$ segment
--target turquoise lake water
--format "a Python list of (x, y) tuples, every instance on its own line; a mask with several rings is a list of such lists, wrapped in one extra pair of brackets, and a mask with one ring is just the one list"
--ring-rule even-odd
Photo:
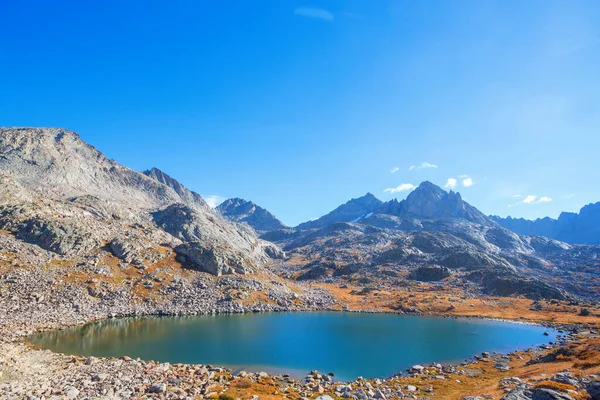
[[(55, 351), (76, 355), (106, 357), (127, 356), (160, 362), (210, 364), (256, 372), (289, 373), (293, 376), (302, 377), (310, 370), (316, 369), (324, 373), (334, 372), (337, 379), (347, 380), (358, 377), (387, 377), (400, 372), (415, 364), (461, 361), (484, 351), (505, 353), (546, 343), (555, 340), (556, 332), (540, 326), (476, 319), (454, 319), (386, 314), (373, 314), (317, 312), (313, 313), (276, 313), (179, 317), (136, 318), (114, 319), (61, 331), (41, 333), (30, 338), (31, 342)], [(542, 335), (547, 331), (549, 336)]]

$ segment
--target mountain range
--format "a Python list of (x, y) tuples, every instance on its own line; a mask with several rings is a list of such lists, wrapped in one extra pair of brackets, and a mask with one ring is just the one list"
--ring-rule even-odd
[(549, 217), (533, 220), (528, 220), (521, 218), (503, 218), (496, 216), (490, 217), (495, 221), (504, 227), (520, 234), (529, 235), (539, 235), (573, 244), (600, 244), (600, 202), (583, 206), (579, 213), (566, 212), (562, 212), (557, 220)]
[[(173, 283), (185, 275), (194, 282), (201, 277), (180, 271), (178, 265), (201, 274), (248, 276), (248, 281), (273, 286), (270, 296), (284, 296), (277, 301), (289, 302), (295, 292), (289, 288), (297, 282), (372, 285), (406, 285), (419, 280), (463, 289), (467, 293), (564, 299), (573, 296), (596, 297), (600, 247), (589, 245), (573, 245), (542, 236), (527, 236), (513, 232), (462, 199), (460, 193), (444, 190), (430, 182), (423, 182), (403, 200), (380, 201), (370, 193), (347, 202), (319, 219), (288, 227), (265, 209), (249, 201), (236, 198), (227, 200), (212, 210), (200, 195), (189, 190), (174, 178), (156, 168), (138, 172), (110, 160), (71, 131), (52, 128), (0, 128), (0, 246), (36, 265), (57, 264), (80, 265), (82, 270), (108, 268), (115, 286), (124, 278), (116, 278), (126, 271), (134, 282), (129, 291), (134, 294), (136, 285), (154, 286), (146, 281), (151, 278), (161, 283), (156, 271), (134, 280), (133, 269), (162, 271), (166, 268), (173, 273)], [(212, 282), (220, 290), (228, 293), (240, 283), (228, 281), (228, 285)], [(159, 260), (169, 258), (170, 265)]]
[(593, 246), (573, 245), (538, 235), (522, 235), (505, 228), (493, 217), (487, 216), (462, 199), (461, 194), (451, 191), (447, 192), (430, 182), (422, 183), (402, 201), (392, 200), (384, 203), (371, 194), (351, 200), (318, 219), (300, 224), (296, 227), (262, 232), (261, 237), (279, 245), (290, 255), (304, 259), (302, 266), (293, 273), (287, 272), (291, 279), (326, 281), (341, 278), (366, 282), (389, 277), (428, 277), (432, 280), (452, 280), (463, 287), (476, 286), (488, 294), (507, 295), (521, 294), (530, 297), (564, 297), (567, 292), (575, 292), (596, 296), (596, 287), (587, 280), (596, 277), (597, 258), (600, 248)]

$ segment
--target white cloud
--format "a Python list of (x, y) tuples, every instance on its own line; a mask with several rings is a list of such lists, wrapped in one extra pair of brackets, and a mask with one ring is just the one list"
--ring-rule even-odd
[(577, 195), (573, 194), (570, 194), (562, 196), (563, 199), (570, 199), (575, 197)]
[(391, 169), (390, 172), (391, 173), (393, 174), (399, 171), (399, 167), (395, 167)]
[(420, 170), (420, 169), (431, 168), (438, 168), (438, 166), (437, 165), (426, 162), (423, 162), (419, 165), (413, 165), (409, 167), (409, 171)]
[(298, 16), (309, 18), (318, 19), (331, 22), (335, 19), (332, 13), (324, 9), (308, 7), (299, 7), (294, 10), (294, 14)]
[(534, 195), (528, 195), (522, 202), (526, 204), (531, 204), (535, 202), (536, 196)]
[(446, 183), (444, 186), (445, 188), (452, 189), (456, 187), (458, 182), (457, 179), (453, 178), (448, 178)]
[(205, 195), (203, 197), (206, 202), (211, 208), (215, 208), (225, 200), (225, 198), (221, 196), (217, 195)]
[(474, 185), (475, 184), (472, 178), (467, 178), (463, 180), (462, 183), (464, 187), (470, 187)]
[(412, 184), (408, 183), (404, 183), (394, 188), (387, 188), (383, 191), (385, 192), (394, 193), (413, 190), (417, 187)]
[[(548, 203), (552, 201), (552, 198), (551, 198), (547, 196), (543, 196), (539, 198), (535, 195), (531, 194), (526, 196), (525, 197), (524, 199), (513, 204), (510, 204), (507, 206), (512, 207), (517, 206), (520, 204), (533, 204)], [(519, 194), (516, 194), (511, 197), (517, 198), (522, 197), (524, 197)]]
[(513, 198), (519, 198), (523, 196), (519, 194), (515, 194), (515, 195), (510, 196)]
[[(514, 204), (509, 205), (509, 207), (515, 206), (521, 204), (534, 204), (547, 203), (552, 201), (552, 199), (551, 198), (547, 196), (543, 196), (539, 198), (535, 195), (527, 195), (523, 200), (518, 202)], [(520, 197), (522, 197), (519, 195), (515, 195)]]
[(462, 174), (464, 175), (458, 175), (458, 178), (462, 179), (469, 178), (469, 175)]

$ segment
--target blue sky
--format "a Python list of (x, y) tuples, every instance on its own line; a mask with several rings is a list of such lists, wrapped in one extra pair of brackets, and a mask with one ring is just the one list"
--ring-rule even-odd
[(371, 192), (381, 199), (403, 198), (423, 180), (453, 187), (484, 213), (532, 218), (578, 210), (582, 205), (600, 200), (600, 2), (568, 0), (361, 1), (227, 1), (26, 1), (1, 2), (0, 12), (0, 126), (55, 126), (71, 129), (112, 158), (136, 170), (159, 167), (202, 195), (252, 199), (291, 225), (320, 216), (349, 199)]

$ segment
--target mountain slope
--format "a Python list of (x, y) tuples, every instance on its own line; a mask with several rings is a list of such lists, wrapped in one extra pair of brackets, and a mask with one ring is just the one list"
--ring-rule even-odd
[(383, 203), (369, 192), (365, 195), (356, 199), (352, 199), (324, 216), (316, 220), (304, 222), (297, 226), (297, 229), (303, 230), (319, 228), (322, 228), (337, 222), (351, 222), (367, 216), (372, 213), (383, 204)]
[(47, 198), (62, 199), (84, 195), (90, 195), (102, 199), (118, 202), (125, 206), (135, 208), (154, 208), (176, 202), (186, 202), (172, 188), (108, 159), (100, 152), (80, 139), (76, 132), (55, 128), (0, 128), (0, 173), (11, 177), (27, 190)]
[(223, 216), (232, 221), (237, 222), (242, 222), (247, 224), (257, 231), (268, 231), (287, 228), (288, 227), (284, 224), (268, 211), (252, 202), (237, 198), (235, 198), (226, 200), (217, 207), (217, 209)]
[(173, 189), (178, 196), (182, 199), (183, 203), (207, 210), (210, 208), (201, 195), (197, 193), (189, 190), (179, 182), (162, 171), (156, 168), (151, 168), (153, 169), (143, 171), (143, 174)]
[[(539, 237), (524, 237), (504, 228), (463, 200), (459, 193), (448, 192), (429, 182), (423, 182), (402, 201), (393, 200), (379, 205), (371, 213), (353, 221), (338, 222), (338, 212), (333, 212), (318, 220), (319, 227), (311, 229), (298, 229), (292, 234), (285, 232), (272, 232), (267, 236), (284, 248), (288, 254), (304, 259), (309, 267), (298, 272), (300, 279), (367, 281), (388, 280), (390, 276), (407, 279), (412, 276), (420, 276), (420, 269), (425, 276), (432, 270), (446, 271), (444, 280), (463, 287), (476, 287), (485, 294), (503, 295), (523, 295), (534, 298), (566, 298), (566, 292), (596, 296), (599, 290), (594, 282), (598, 274), (594, 271), (597, 265), (595, 254), (600, 254), (600, 247), (577, 247)], [(336, 210), (344, 210), (345, 204)]]
[[(108, 159), (96, 149), (81, 140), (77, 134), (68, 130), (49, 128), (0, 128), (0, 175), (5, 182), (14, 182), (12, 190), (3, 190), (0, 211), (0, 228), (13, 233), (16, 239), (26, 241), (58, 254), (81, 258), (101, 250), (103, 243), (109, 243), (112, 251), (127, 262), (133, 258), (141, 260), (144, 249), (164, 244), (185, 255), (188, 263), (202, 270), (216, 274), (238, 272), (250, 272), (270, 259), (266, 252), (277, 254), (272, 245), (258, 239), (252, 231), (228, 222), (210, 209), (199, 195), (190, 191), (174, 179), (156, 169), (139, 173)], [(195, 232), (193, 236), (184, 233)]]
[(579, 213), (562, 212), (557, 220), (548, 217), (534, 220), (528, 220), (519, 218), (491, 216), (492, 219), (504, 227), (520, 234), (529, 235), (539, 235), (573, 244), (600, 244), (600, 201), (583, 207)]

